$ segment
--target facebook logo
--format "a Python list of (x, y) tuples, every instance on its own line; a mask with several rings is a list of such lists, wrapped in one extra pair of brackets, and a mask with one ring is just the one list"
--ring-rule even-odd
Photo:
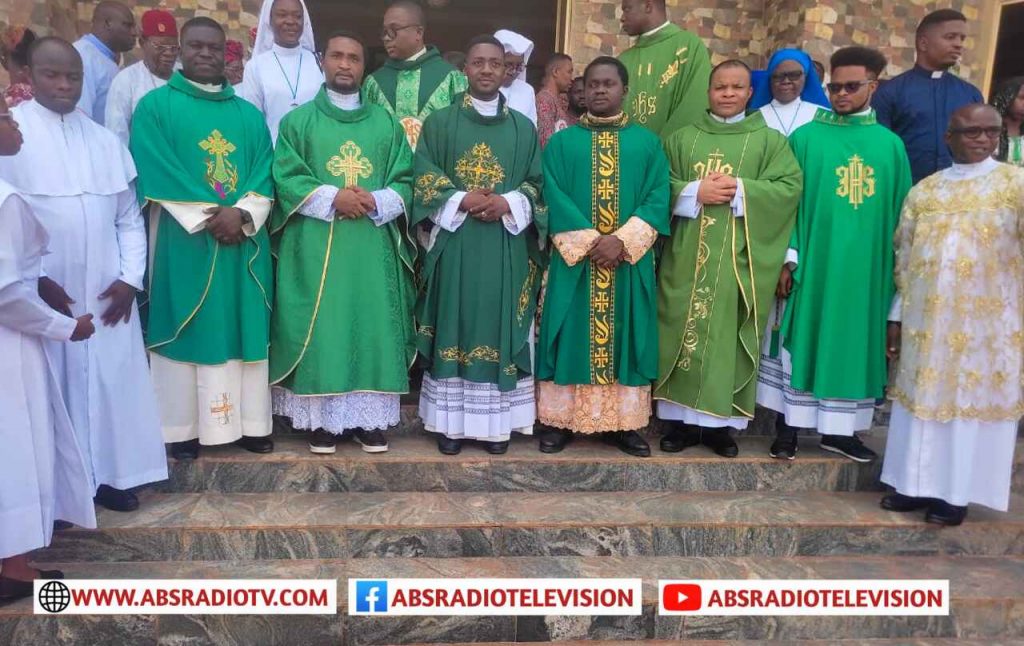
[(382, 580), (357, 580), (355, 596), (356, 598), (356, 612), (382, 613), (387, 611), (388, 603), (388, 586), (386, 581)]

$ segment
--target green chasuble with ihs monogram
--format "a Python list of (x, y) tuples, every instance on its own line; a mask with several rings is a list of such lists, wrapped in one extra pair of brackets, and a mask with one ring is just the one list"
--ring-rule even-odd
[(542, 267), (538, 241), (546, 234), (547, 214), (541, 199), (541, 153), (535, 128), (526, 116), (508, 109), (500, 93), (497, 116), (485, 116), (475, 111), (469, 93), (458, 97), (456, 103), (427, 117), (415, 156), (414, 225), (426, 221), (439, 211), (457, 191), (489, 189), (498, 194), (519, 191), (532, 205), (533, 222), (525, 231), (513, 236), (501, 220), (487, 223), (469, 216), (453, 233), (435, 225), (431, 233), (432, 242), (421, 269), (421, 289), (416, 306), (417, 346), (433, 379), (459, 378), (476, 383), (496, 384), (501, 391), (514, 391), (517, 380), (532, 373), (528, 336), (534, 317)]
[(465, 91), (468, 87), (465, 75), (443, 59), (435, 47), (429, 46), (422, 55), (413, 60), (400, 60), (388, 59), (383, 66), (371, 74), (364, 83), (364, 95), (368, 101), (380, 105), (396, 116), (404, 129), (410, 146), (415, 150), (420, 137), (423, 123), (427, 116), (440, 109), (451, 105), (457, 95)]
[(740, 121), (726, 124), (707, 115), (694, 125), (683, 128), (666, 142), (674, 206), (686, 186), (715, 172), (730, 175), (742, 181), (742, 194), (737, 211), (731, 204), (701, 206), (696, 218), (673, 216), (671, 237), (665, 248), (659, 273), (658, 313), (660, 345), (659, 376), (654, 396), (718, 418), (753, 417), (760, 350), (774, 293), (793, 226), (802, 185), (802, 173), (784, 135), (767, 127), (759, 111)]
[(270, 222), (277, 261), (276, 302), (271, 326), (270, 381), (298, 395), (334, 395), (359, 391), (400, 394), (408, 391), (408, 370), (414, 358), (413, 325), (414, 284), (412, 270), (415, 250), (409, 237), (405, 214), (379, 227), (369, 217), (323, 220), (296, 212), (322, 186), (346, 187), (358, 185), (369, 192), (391, 188), (402, 200), (408, 213), (412, 192), (412, 154), (398, 121), (381, 107), (365, 103), (355, 110), (342, 110), (331, 103), (323, 87), (313, 101), (290, 112), (282, 122), (275, 152), (274, 175), (278, 199)]
[(633, 45), (618, 57), (629, 73), (629, 91), (626, 108), (632, 122), (644, 126), (665, 140), (678, 129), (696, 122), (702, 118), (708, 106), (707, 91), (711, 67), (709, 53), (701, 38), (672, 24), (668, 24), (651, 34), (639, 37)]
[[(634, 264), (623, 261), (614, 269), (602, 269), (587, 259), (570, 266), (558, 252), (552, 253), (537, 351), (536, 378), (564, 385), (599, 385), (650, 386), (656, 377), (658, 357), (654, 250), (650, 249)], [(579, 124), (554, 135), (544, 151), (544, 194), (549, 213), (549, 234), (592, 229), (602, 234), (612, 234), (633, 218), (639, 218), (663, 236), (669, 232), (669, 188), (668, 165), (659, 139), (646, 129), (623, 120), (602, 122), (586, 115)]]
[[(267, 360), (268, 332), (272, 300), (272, 267), (269, 238), (265, 226), (235, 245), (220, 244), (205, 228), (190, 233), (163, 207), (150, 224), (151, 249), (150, 302), (147, 343), (150, 350), (174, 361), (218, 366), (230, 360), (254, 362)], [(137, 190), (141, 202), (176, 203), (191, 206), (233, 206), (246, 196), (273, 197), (271, 170), (273, 151), (264, 117), (253, 105), (235, 95), (229, 84), (214, 93), (197, 88), (177, 71), (166, 86), (150, 91), (139, 103), (132, 120), (131, 149), (138, 171)]]
[(798, 262), (781, 329), (785, 348), (789, 351), (792, 363), (791, 384), (794, 389), (811, 393), (819, 399), (870, 399), (882, 397), (887, 377), (885, 350), (887, 321), (895, 288), (893, 242), (903, 202), (911, 186), (911, 168), (901, 139), (876, 121), (874, 112), (843, 116), (819, 109), (815, 119), (796, 130), (789, 140), (806, 177), (791, 246), (798, 252)]

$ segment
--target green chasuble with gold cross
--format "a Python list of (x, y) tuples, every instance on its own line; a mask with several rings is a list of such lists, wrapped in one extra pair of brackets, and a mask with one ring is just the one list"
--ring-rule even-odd
[[(264, 226), (237, 245), (220, 244), (205, 228), (190, 233), (163, 207), (150, 225), (150, 309), (147, 340), (150, 350), (175, 361), (218, 366), (230, 360), (254, 362), (268, 359), (268, 333), (272, 299), (272, 267), (269, 236)], [(229, 84), (215, 93), (196, 88), (177, 71), (166, 86), (151, 91), (140, 101), (132, 120), (131, 149), (138, 171), (137, 190), (141, 202), (175, 203), (187, 206), (233, 206), (246, 196), (273, 197), (271, 170), (273, 154), (269, 133), (262, 114), (253, 105), (235, 95)]]
[(676, 131), (701, 119), (708, 106), (707, 91), (711, 65), (709, 53), (701, 38), (672, 24), (668, 24), (651, 34), (639, 37), (632, 47), (620, 54), (619, 59), (625, 66), (629, 75), (629, 91), (626, 108), (631, 121), (647, 128), (665, 140)]
[(331, 103), (323, 87), (313, 101), (290, 112), (282, 122), (274, 156), (274, 171), (277, 199), (270, 226), (277, 259), (276, 303), (271, 327), (270, 380), (299, 395), (333, 395), (359, 391), (400, 394), (408, 391), (408, 369), (415, 356), (413, 333), (414, 282), (412, 270), (415, 250), (409, 237), (405, 214), (378, 227), (369, 217), (324, 220), (297, 212), (319, 188), (359, 186), (370, 192), (390, 188), (402, 199), (407, 213), (412, 195), (412, 154), (397, 119), (377, 105), (365, 103), (355, 110), (342, 110)]
[(525, 115), (508, 109), (501, 94), (497, 116), (483, 116), (475, 110), (468, 93), (454, 104), (427, 117), (415, 156), (414, 225), (425, 221), (439, 212), (456, 192), (488, 188), (499, 195), (518, 190), (532, 206), (533, 224), (517, 235), (510, 233), (502, 220), (487, 223), (468, 216), (454, 232), (435, 225), (431, 232), (432, 242), (423, 263), (420, 292), (416, 307), (418, 351), (425, 358), (428, 372), (434, 379), (457, 378), (479, 383), (496, 384), (501, 391), (514, 391), (518, 379), (532, 374), (528, 336), (534, 318), (542, 265), (538, 241), (546, 234), (547, 214), (541, 199), (541, 153), (535, 128)]
[(410, 146), (416, 150), (425, 118), (436, 111), (452, 104), (456, 96), (467, 90), (468, 85), (465, 75), (443, 59), (436, 47), (428, 46), (424, 54), (414, 60), (400, 60), (388, 59), (383, 66), (371, 74), (364, 83), (364, 94), (367, 100), (382, 106), (398, 118), (405, 131)]
[(753, 417), (760, 350), (769, 312), (795, 218), (802, 185), (802, 173), (784, 135), (767, 127), (759, 111), (740, 121), (726, 124), (707, 114), (698, 123), (681, 129), (666, 142), (674, 206), (687, 185), (716, 172), (736, 177), (743, 185), (734, 204), (703, 205), (694, 217), (673, 216), (671, 238), (665, 247), (659, 272), (658, 311), (660, 346), (659, 373), (654, 396), (718, 418)]
[(911, 186), (911, 168), (901, 139), (876, 121), (874, 112), (845, 116), (819, 109), (814, 120), (797, 129), (789, 139), (806, 179), (791, 245), (799, 254), (781, 330), (785, 348), (790, 352), (792, 364), (791, 387), (823, 399), (868, 399), (882, 397), (887, 377), (885, 350), (887, 321), (895, 288), (893, 240), (903, 202)]
[[(656, 378), (658, 357), (654, 250), (650, 249), (634, 264), (622, 262), (614, 269), (602, 269), (587, 259), (570, 266), (559, 253), (552, 253), (537, 351), (536, 378), (564, 385), (594, 384), (599, 385), (649, 386)], [(663, 236), (669, 232), (669, 186), (668, 165), (659, 139), (648, 130), (625, 121), (602, 123), (585, 116), (580, 123), (553, 136), (543, 154), (545, 201), (549, 210), (549, 234), (592, 229), (602, 234), (612, 234), (632, 218), (639, 218)]]

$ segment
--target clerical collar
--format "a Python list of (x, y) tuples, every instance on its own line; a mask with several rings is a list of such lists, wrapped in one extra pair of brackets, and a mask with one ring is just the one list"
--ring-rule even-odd
[(293, 57), (301, 55), (303, 49), (301, 44), (291, 47), (285, 47), (280, 45), (275, 42), (272, 46), (271, 50), (280, 57), (282, 56)]
[(326, 91), (328, 98), (333, 105), (339, 109), (348, 111), (355, 110), (361, 107), (360, 94), (358, 90), (351, 94), (347, 94), (335, 91), (328, 87)]
[(948, 179), (962, 180), (965, 179), (972, 179), (983, 176), (987, 174), (999, 166), (1000, 162), (992, 158), (987, 158), (977, 163), (969, 164), (963, 164), (955, 163), (949, 168), (943, 171), (944, 176)]
[(79, 112), (77, 110), (73, 110), (67, 114), (63, 114), (53, 110), (39, 103), (38, 99), (32, 99), (24, 104), (28, 110), (34, 107), (35, 111), (45, 118), (54, 120), (55, 121), (62, 121), (66, 118), (69, 118)]
[(712, 119), (720, 123), (724, 123), (729, 124), (738, 123), (746, 118), (746, 114), (742, 112), (738, 114), (731, 117), (722, 117), (713, 113), (709, 111), (709, 115), (710, 115)]
[(612, 128), (624, 128), (628, 123), (628, 117), (624, 111), (617, 114), (605, 117), (595, 116), (587, 111), (579, 120), (580, 125), (586, 128), (593, 130)]
[(213, 93), (222, 92), (223, 86), (219, 84), (206, 84), (194, 81), (186, 77), (182, 73), (182, 77), (190, 84), (200, 90), (206, 92)]
[(408, 58), (404, 59), (405, 62), (412, 62), (417, 60), (427, 53), (427, 48), (425, 45), (420, 51)]
[(660, 31), (669, 25), (670, 21), (666, 20), (663, 24), (653, 29), (646, 32), (642, 33), (640, 37), (645, 37), (650, 36)]
[(942, 70), (929, 70), (923, 67), (916, 63), (914, 69), (920, 74), (936, 80), (942, 79), (946, 72)]
[(498, 115), (500, 97), (497, 96), (493, 99), (489, 101), (481, 100), (469, 95), (473, 107), (476, 112), (483, 116), (493, 117)]
[(115, 63), (117, 62), (117, 55), (102, 41), (98, 37), (91, 33), (88, 33), (83, 37), (92, 44), (105, 56)]

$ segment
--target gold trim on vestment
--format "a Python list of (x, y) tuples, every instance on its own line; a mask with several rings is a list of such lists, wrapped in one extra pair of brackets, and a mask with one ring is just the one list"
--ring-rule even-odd
[(517, 307), (517, 323), (521, 323), (525, 315), (526, 310), (529, 305), (531, 289), (538, 272), (538, 267), (532, 260), (528, 260), (528, 274), (523, 283), (519, 297)]
[[(590, 268), (590, 362), (591, 384), (608, 385), (615, 383), (615, 359), (614, 354), (616, 269), (601, 268), (591, 259)], [(601, 130), (591, 132), (592, 146), (592, 223), (600, 235), (611, 235), (617, 229), (619, 220), (620, 148), (619, 132), (615, 130)]]
[(206, 285), (198, 303), (190, 314), (181, 324), (170, 339), (165, 341), (147, 346), (147, 350), (154, 350), (159, 347), (170, 344), (177, 340), (181, 333), (198, 313), (204, 304), (211, 287), (215, 270), (220, 247), (219, 243), (215, 241), (215, 245), (213, 257)]

